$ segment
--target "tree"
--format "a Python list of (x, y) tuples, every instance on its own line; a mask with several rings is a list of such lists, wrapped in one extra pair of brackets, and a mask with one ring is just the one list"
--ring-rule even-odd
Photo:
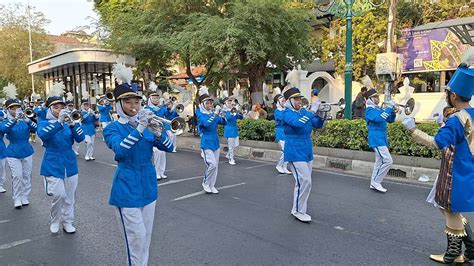
[[(14, 4), (10, 5), (0, 5), (0, 34), (5, 41), (0, 42), (0, 79), (0, 87), (5, 86), (9, 81), (17, 85), (19, 98), (23, 98), (31, 95), (31, 77), (28, 73), (27, 65), (30, 61), (28, 33), (28, 17), (26, 13), (26, 6), (19, 4)], [(43, 57), (49, 54), (53, 51), (53, 47), (46, 38), (44, 28), (49, 22), (41, 12), (33, 12), (31, 16), (32, 22), (32, 29), (33, 59)], [(41, 78), (37, 77), (35, 82), (37, 93), (44, 93), (44, 85), (42, 85)], [(18, 10), (25, 10), (25, 12), (18, 12)]]

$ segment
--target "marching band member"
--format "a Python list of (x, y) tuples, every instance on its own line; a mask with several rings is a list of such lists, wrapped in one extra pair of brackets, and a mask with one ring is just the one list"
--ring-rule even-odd
[(66, 104), (63, 98), (64, 84), (61, 82), (54, 84), (50, 91), (49, 96), (46, 101), (47, 112), (46, 119), (40, 122), (38, 128), (38, 136), (42, 139), (45, 150), (40, 171), (40, 175), (44, 177), (45, 189), (46, 194), (52, 197), (51, 208), (50, 212), (51, 216), (50, 232), (54, 234), (59, 233), (60, 224), (62, 223), (64, 231), (69, 234), (75, 233), (77, 229), (73, 226), (74, 220), (74, 216), (75, 194), (78, 182), (78, 173), (77, 160), (72, 148), (74, 141), (79, 142), (84, 141), (84, 133), (80, 124), (73, 121), (70, 116), (66, 108)]
[(4, 142), (3, 138), (5, 134), (3, 125), (9, 121), (5, 119), (7, 115), (4, 111), (5, 110), (0, 110), (0, 121), (1, 119), (0, 126), (0, 193), (6, 193), (6, 188), (5, 190), (4, 185), (6, 174), (6, 155), (5, 157), (6, 146)]
[[(427, 200), (442, 211), (446, 221), (445, 231), (447, 238), (447, 244), (446, 253), (439, 255), (430, 255), (430, 259), (443, 264), (460, 263), (474, 260), (474, 236), (467, 219), (460, 213), (465, 212), (474, 212), (474, 130), (473, 126), (474, 116), (474, 108), (469, 104), (474, 94), (474, 69), (469, 69), (469, 64), (474, 64), (474, 47), (464, 57), (464, 62), (458, 68), (449, 81), (446, 92), (446, 101), (449, 107), (455, 108), (457, 112), (449, 116), (444, 124), (433, 137), (416, 128), (414, 118), (406, 118), (403, 122), (404, 126), (409, 130), (414, 140), (420, 144), (433, 148), (441, 150), (443, 155), (440, 172)], [(462, 250), (463, 242), (465, 247), (464, 256)]]
[(207, 87), (201, 87), (199, 91), (199, 112), (195, 112), (198, 116), (198, 126), (201, 138), (200, 145), (202, 151), (201, 155), (202, 155), (206, 164), (206, 170), (203, 181), (202, 186), (205, 192), (215, 194), (219, 193), (215, 186), (218, 172), (219, 156), (220, 148), (218, 134), (218, 124), (226, 125), (226, 119), (220, 116), (220, 109), (218, 105), (213, 112), (213, 106), (214, 100), (209, 96)]
[[(153, 161), (155, 168), (157, 176), (157, 180), (165, 179), (168, 177), (165, 175), (166, 165), (166, 152), (161, 150), (156, 147), (153, 147)], [(160, 116), (160, 110), (159, 106), (160, 102), (160, 95), (157, 90), (157, 86), (154, 82), (150, 82), (149, 88), (152, 92), (149, 96), (147, 105), (145, 108), (153, 112), (155, 115)], [(164, 128), (171, 140), (169, 129), (170, 127), (168, 124), (164, 124)]]
[(234, 103), (234, 99), (231, 97), (224, 99), (225, 104), (223, 110), (225, 113), (225, 117), (227, 122), (224, 128), (224, 136), (227, 140), (228, 146), (228, 151), (226, 157), (229, 161), (229, 165), (235, 165), (234, 155), (234, 151), (239, 145), (239, 136), (237, 122), (238, 119), (243, 119), (242, 115), (238, 110), (236, 114), (232, 114), (231, 110), (235, 107)]
[(367, 105), (365, 117), (368, 129), (368, 141), (369, 147), (373, 149), (376, 157), (373, 172), (371, 178), (370, 188), (383, 193), (387, 192), (387, 189), (382, 186), (382, 181), (389, 171), (393, 161), (388, 148), (387, 127), (387, 123), (393, 123), (395, 120), (396, 114), (393, 108), (393, 102), (387, 103), (387, 108), (383, 109), (378, 106), (380, 102), (379, 96), (376, 90), (373, 88), (366, 92), (366, 99), (367, 97), (366, 105)]
[(83, 131), (85, 136), (85, 143), (86, 147), (85, 154), (85, 160), (87, 161), (96, 160), (93, 156), (94, 149), (95, 135), (96, 134), (95, 125), (96, 121), (98, 121), (98, 115), (94, 114), (94, 111), (90, 107), (88, 96), (83, 93), (83, 97), (81, 100), (81, 111), (83, 116), (82, 123), (81, 121)]
[(129, 85), (132, 77), (132, 70), (121, 64), (116, 64), (114, 68), (114, 76), (126, 82), (114, 88), (115, 106), (120, 118), (108, 125), (104, 131), (104, 135), (107, 146), (115, 153), (115, 159), (118, 163), (113, 182), (109, 203), (117, 208), (120, 228), (124, 233), (129, 265), (147, 265), (153, 226), (156, 200), (158, 195), (156, 173), (152, 162), (153, 146), (165, 151), (172, 151), (173, 147), (166, 134), (162, 134), (153, 121), (149, 122), (149, 110), (141, 109), (141, 98), (133, 88)]
[[(159, 116), (171, 121), (175, 118), (179, 116), (176, 110), (175, 109), (176, 106), (172, 100), (166, 100), (164, 106), (161, 107), (159, 111)], [(174, 150), (172, 152), (174, 153), (178, 151), (176, 151), (177, 145), (176, 147), (177, 141), (177, 136), (172, 132), (170, 130), (168, 134), (173, 143)]]
[(282, 118), (284, 126), (284, 132), (286, 137), (284, 151), (284, 160), (289, 162), (295, 180), (295, 184), (293, 202), (293, 206), (291, 213), (295, 218), (302, 222), (311, 222), (311, 216), (307, 214), (307, 201), (309, 197), (311, 189), (311, 179), (313, 160), (313, 148), (311, 136), (313, 128), (322, 128), (324, 123), (323, 119), (315, 114), (319, 110), (320, 100), (312, 101), (310, 112), (302, 107), (302, 96), (298, 88), (293, 87), (284, 90), (284, 96), (286, 100), (285, 106), (286, 108), (283, 112)]
[(113, 109), (112, 105), (104, 98), (105, 96), (100, 98), (98, 104), (98, 108), (100, 116), (99, 121), (101, 124), (103, 131), (107, 126), (107, 125), (111, 123), (112, 119), (111, 118), (110, 111), (114, 110)]
[(284, 113), (286, 101), (282, 94), (277, 94), (274, 98), (274, 103), (276, 104), (276, 108), (274, 112), (275, 124), (275, 130), (276, 128), (275, 136), (275, 140), (279, 143), (281, 153), (280, 158), (276, 166), (277, 171), (281, 174), (291, 174), (287, 167), (288, 163), (284, 158), (285, 135), (284, 130), (283, 113)]
[(25, 115), (21, 107), (21, 102), (16, 98), (16, 87), (11, 83), (3, 89), (8, 99), (5, 104), (7, 111), (7, 117), (8, 121), (2, 124), (2, 131), (5, 132), (9, 143), (5, 151), (5, 155), (12, 175), (12, 194), (15, 208), (19, 209), (23, 206), (29, 205), (29, 195), (31, 191), (32, 158), (34, 152), (33, 148), (29, 142), (30, 132), (35, 132), (37, 128), (37, 124), (25, 116)]

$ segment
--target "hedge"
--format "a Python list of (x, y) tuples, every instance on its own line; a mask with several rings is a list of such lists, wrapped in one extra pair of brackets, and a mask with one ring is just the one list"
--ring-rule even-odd
[[(315, 131), (313, 135), (313, 141), (316, 147), (324, 147), (345, 149), (367, 151), (372, 151), (368, 146), (367, 138), (368, 134), (365, 120), (358, 119), (354, 120), (332, 120), (328, 121), (323, 129)], [(441, 157), (439, 151), (425, 147), (414, 142), (410, 135), (399, 121), (388, 125), (388, 134), (390, 150), (393, 154), (422, 157), (437, 158)], [(246, 140), (267, 141), (275, 141), (275, 128), (274, 121), (262, 120), (245, 119), (238, 121), (240, 139)], [(417, 125), (417, 127), (430, 135), (434, 135), (438, 129), (437, 123), (425, 123)], [(218, 135), (223, 136), (223, 126), (220, 126)]]

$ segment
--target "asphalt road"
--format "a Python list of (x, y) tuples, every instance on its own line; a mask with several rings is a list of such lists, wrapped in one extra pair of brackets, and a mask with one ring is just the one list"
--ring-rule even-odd
[[(313, 186), (307, 212), (313, 216), (313, 222), (306, 224), (297, 221), (290, 214), (294, 181), (292, 175), (279, 175), (271, 163), (237, 159), (237, 166), (232, 166), (221, 156), (217, 186), (221, 193), (217, 195), (202, 194), (201, 180), (205, 167), (199, 153), (178, 147), (178, 153), (168, 155), (168, 179), (160, 181), (158, 201), (151, 247), (149, 265), (176, 265), (315, 265), (320, 264), (419, 265), (434, 264), (427, 259), (430, 252), (441, 252), (445, 249), (444, 220), (439, 212), (424, 201), (430, 188), (416, 185), (391, 182), (384, 183), (389, 193), (381, 194), (370, 190), (368, 178), (346, 175), (335, 170), (313, 171)], [(49, 233), (49, 210), (50, 198), (44, 192), (42, 178), (38, 173), (44, 148), (35, 145), (31, 205), (18, 210), (13, 208), (9, 169), (6, 185), (7, 193), (0, 194), (0, 265), (42, 264), (47, 265), (126, 265), (126, 253), (121, 231), (118, 225), (114, 208), (108, 205), (108, 201), (115, 164), (112, 153), (105, 146), (100, 137), (96, 137), (96, 161), (87, 162), (83, 159), (84, 147), (79, 158), (79, 182), (76, 199), (76, 235), (61, 234), (54, 236)]]

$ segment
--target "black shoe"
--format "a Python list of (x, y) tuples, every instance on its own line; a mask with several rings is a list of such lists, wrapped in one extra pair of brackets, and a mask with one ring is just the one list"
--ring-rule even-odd
[(474, 260), (474, 235), (467, 220), (464, 217), (463, 222), (465, 227), (466, 235), (463, 239), (463, 241), (465, 248), (464, 257), (466, 261)]

